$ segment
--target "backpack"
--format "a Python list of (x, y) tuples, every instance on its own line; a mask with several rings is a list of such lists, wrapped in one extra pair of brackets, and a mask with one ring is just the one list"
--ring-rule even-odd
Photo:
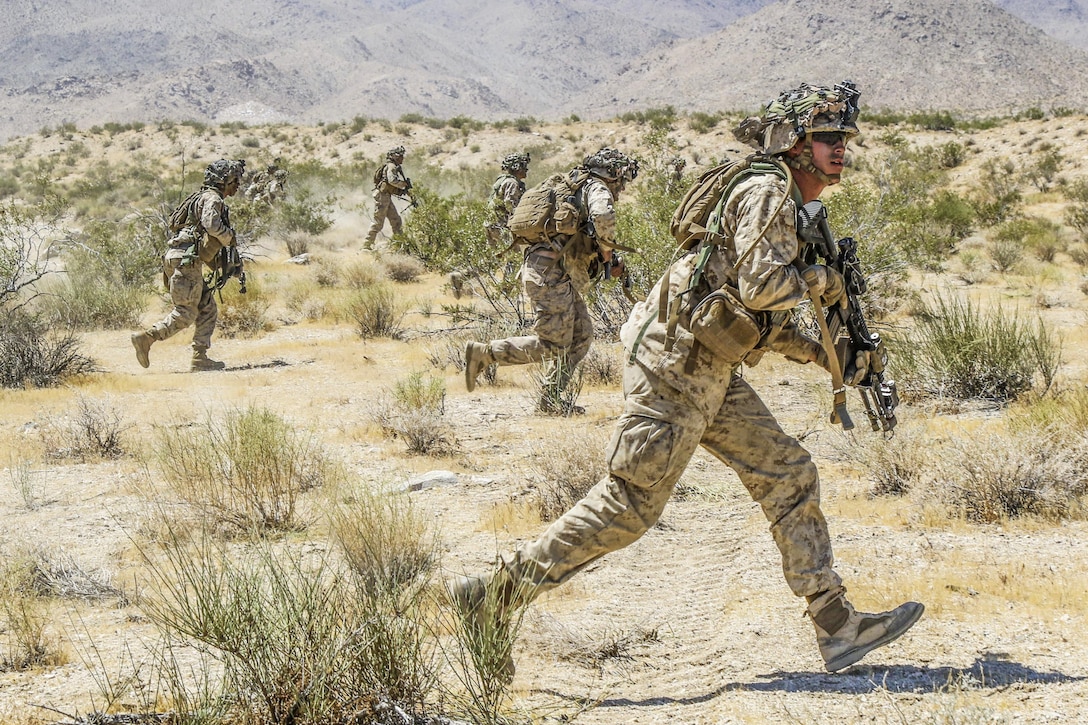
[(172, 212), (169, 219), (169, 230), (172, 235), (176, 235), (179, 232), (186, 226), (193, 206), (203, 191), (203, 188), (191, 194), (180, 204)]
[(577, 199), (577, 193), (589, 178), (589, 174), (583, 170), (569, 175), (555, 174), (531, 189), (526, 191), (512, 213), (507, 223), (516, 245), (530, 245), (545, 241), (558, 234), (571, 235), (577, 233), (581, 214)]
[(749, 157), (739, 161), (727, 161), (704, 172), (695, 183), (685, 194), (673, 215), (670, 225), (670, 231), (682, 250), (689, 250), (720, 233), (720, 217), (724, 203), (733, 189), (743, 180), (757, 174), (773, 173), (783, 178), (788, 178), (779, 163), (754, 157)]

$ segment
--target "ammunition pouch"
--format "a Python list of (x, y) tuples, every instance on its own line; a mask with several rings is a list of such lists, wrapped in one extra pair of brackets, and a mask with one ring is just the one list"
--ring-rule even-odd
[(759, 344), (762, 334), (758, 319), (739, 301), (739, 294), (727, 287), (722, 287), (705, 296), (690, 312), (690, 329), (697, 343), (709, 350), (725, 364), (734, 365), (743, 361)]

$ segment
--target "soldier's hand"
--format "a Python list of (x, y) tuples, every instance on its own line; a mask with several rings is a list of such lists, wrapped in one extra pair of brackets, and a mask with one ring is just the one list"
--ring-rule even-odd
[(626, 269), (624, 260), (620, 255), (613, 253), (611, 259), (611, 278), (619, 278), (623, 276)]
[(846, 385), (855, 386), (863, 382), (869, 372), (870, 360), (870, 352), (863, 350), (857, 350), (851, 359), (848, 355), (845, 368), (844, 375), (844, 382)]
[(807, 267), (802, 273), (802, 278), (808, 287), (812, 298), (819, 297), (823, 306), (828, 307), (838, 303), (845, 298), (845, 282), (841, 274), (835, 269), (819, 264)]

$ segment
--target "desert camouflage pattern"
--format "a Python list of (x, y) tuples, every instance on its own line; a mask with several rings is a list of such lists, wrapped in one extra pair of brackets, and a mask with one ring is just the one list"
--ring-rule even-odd
[(593, 340), (593, 326), (583, 297), (575, 288), (564, 266), (553, 259), (538, 252), (530, 252), (522, 268), (523, 290), (533, 306), (535, 321), (532, 335), (493, 340), (489, 343), (490, 361), (501, 366), (548, 362), (546, 386), (556, 391), (565, 390), (575, 367), (587, 355)]
[[(170, 247), (164, 257), (164, 277), (169, 288), (173, 308), (164, 319), (146, 331), (156, 341), (164, 340), (195, 323), (193, 350), (207, 350), (210, 346), (218, 315), (214, 294), (204, 280), (202, 263), (198, 249), (202, 249), (214, 256), (222, 247), (235, 245), (236, 241), (235, 230), (229, 225), (229, 211), (219, 190), (205, 187), (190, 209), (186, 224), (169, 243)], [(206, 244), (200, 245), (201, 239), (206, 235)]]
[[(733, 366), (718, 359), (706, 346), (696, 345), (687, 313), (680, 314), (669, 337), (669, 316), (658, 309), (662, 284), (670, 285), (670, 299), (688, 287), (698, 257), (694, 251), (677, 261), (633, 312), (620, 333), (625, 348), (624, 409), (606, 453), (609, 474), (535, 541), (504, 560), (500, 574), (535, 586), (534, 594), (557, 586), (600, 557), (637, 540), (659, 519), (675, 485), (699, 445), (734, 470), (769, 522), (787, 584), (797, 596), (807, 596), (841, 587), (841, 579), (835, 571), (828, 529), (820, 507), (818, 473), (809, 453), (782, 429), (758, 395)], [(782, 312), (802, 300), (806, 287), (790, 264), (799, 251), (793, 202), (788, 200), (776, 217), (771, 217), (787, 190), (781, 178), (767, 175), (747, 180), (732, 192), (724, 208), (724, 227), (736, 242), (716, 248), (705, 273), (711, 287), (727, 282), (740, 287), (743, 300), (769, 330), (776, 321), (782, 329), (771, 347), (802, 363), (815, 358), (818, 345), (801, 334)], [(752, 249), (738, 273), (732, 270), (739, 254)], [(769, 220), (771, 225), (761, 239), (760, 232)]]
[(392, 161), (388, 161), (383, 168), (380, 176), (380, 180), (373, 191), (374, 207), (374, 219), (366, 238), (367, 244), (371, 246), (388, 220), (393, 235), (399, 234), (403, 227), (403, 221), (393, 202), (392, 197), (402, 195), (408, 190), (408, 181), (401, 166)]
[(173, 308), (164, 319), (146, 331), (156, 341), (164, 340), (195, 324), (192, 346), (194, 351), (205, 351), (211, 347), (211, 338), (217, 322), (218, 310), (213, 290), (205, 282), (199, 261), (192, 259), (181, 249), (171, 249), (164, 257), (164, 275), (168, 278), (170, 295)]
[(525, 183), (510, 174), (503, 174), (497, 178), (493, 186), (488, 202), (489, 213), (491, 218), (485, 228), (489, 241), (492, 245), (504, 248), (509, 245), (511, 240), (508, 231), (508, 222), (510, 215), (520, 200), (526, 189)]

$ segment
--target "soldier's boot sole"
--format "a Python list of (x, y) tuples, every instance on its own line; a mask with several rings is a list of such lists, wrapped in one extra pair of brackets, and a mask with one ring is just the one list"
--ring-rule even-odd
[(149, 352), (154, 340), (147, 332), (139, 332), (131, 335), (130, 339), (135, 349), (136, 357), (139, 365), (144, 368), (149, 368)]

